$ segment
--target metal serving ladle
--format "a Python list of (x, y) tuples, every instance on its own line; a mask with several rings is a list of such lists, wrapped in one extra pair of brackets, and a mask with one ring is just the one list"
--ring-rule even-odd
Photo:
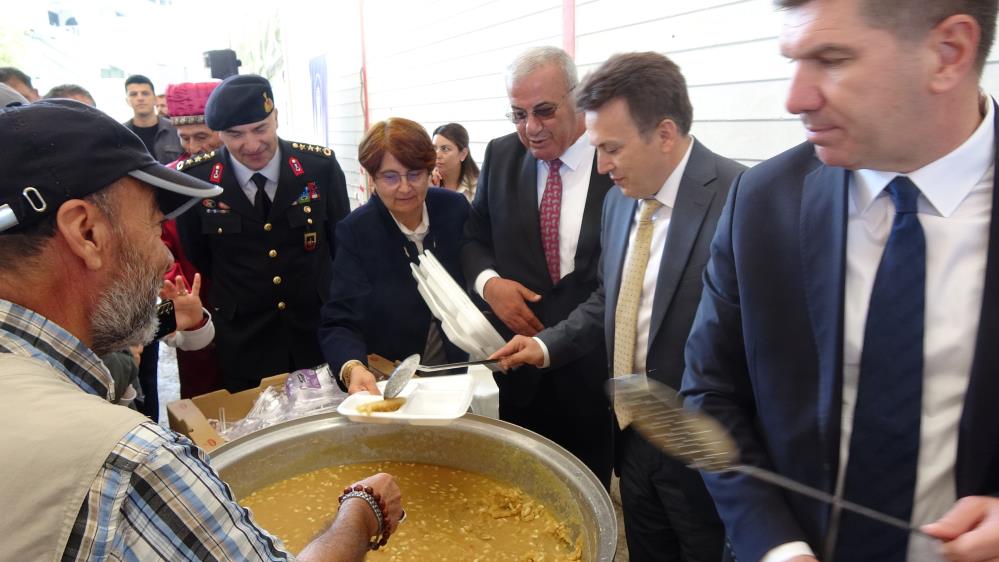
[(420, 354), (413, 354), (402, 361), (393, 371), (389, 377), (382, 395), (387, 399), (397, 397), (416, 372), (437, 372), (465, 368), (471, 366), (496, 364), (499, 360), (487, 360), (462, 362), (430, 366), (420, 365)]
[(735, 442), (718, 421), (702, 413), (684, 408), (677, 392), (665, 385), (641, 375), (617, 376), (607, 384), (616, 406), (629, 410), (633, 420), (632, 426), (649, 442), (693, 469), (715, 472), (738, 472), (880, 522), (912, 533), (929, 536), (910, 523), (809, 486), (768, 470), (753, 466), (738, 464), (739, 453)]

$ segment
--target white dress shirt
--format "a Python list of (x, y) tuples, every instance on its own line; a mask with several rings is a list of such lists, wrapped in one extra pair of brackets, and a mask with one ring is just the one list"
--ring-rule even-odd
[[(661, 188), (653, 197), (664, 205), (652, 214), (653, 232), (650, 245), (650, 254), (644, 276), (637, 317), (634, 360), (634, 373), (644, 373), (646, 369), (653, 305), (658, 282), (658, 277), (672, 215), (681, 181), (693, 147), (693, 136), (681, 161), (666, 180)], [(627, 252), (623, 264), (627, 264), (632, 252), (640, 218), (640, 202), (632, 218), (628, 241)], [(540, 338), (534, 337), (535, 341), (539, 343), (544, 355), (544, 367), (550, 366), (550, 358), (548, 348)], [(605, 306), (616, 306), (616, 302), (605, 302)]]
[[(562, 163), (559, 171), (562, 179), (562, 194), (560, 211), (559, 234), (560, 279), (574, 270), (574, 263), (590, 181), (596, 148), (590, 144), (585, 133), (559, 157)], [(539, 208), (549, 173), (549, 166), (547, 161), (537, 160), (537, 200)], [(487, 281), (499, 275), (494, 269), (483, 270), (476, 278), (475, 291), (484, 298), (483, 291)]]
[[(919, 454), (912, 523), (919, 526), (939, 519), (956, 502), (955, 469), (959, 424), (971, 370), (981, 310), (993, 194), (994, 162), (993, 104), (989, 98), (985, 117), (973, 135), (951, 153), (907, 175), (919, 190), (918, 217), (926, 238), (926, 285), (923, 383)], [(877, 270), (894, 219), (895, 207), (885, 187), (899, 173), (860, 169), (851, 175), (847, 233), (844, 323), (842, 435), (838, 492), (842, 492), (857, 394), (860, 362), (869, 303)], [(911, 534), (907, 559), (911, 562), (940, 561), (936, 541)], [(804, 542), (793, 542), (770, 551), (763, 562), (776, 562), (812, 552)], [(863, 504), (863, 498), (850, 498)]]
[(422, 208), (422, 218), (420, 224), (413, 230), (409, 229), (395, 218), (395, 216), (389, 213), (392, 218), (400, 230), (407, 239), (415, 244), (419, 253), (422, 253), (424, 249), (423, 242), (429, 230), (429, 214), (425, 201)]
[(255, 173), (261, 173), (267, 180), (265, 187), (265, 192), (270, 200), (274, 201), (280, 175), (280, 167), (281, 151), (279, 147), (269, 162), (261, 170), (252, 170), (240, 162), (234, 157), (230, 158), (235, 176), (238, 184), (252, 205), (254, 201), (257, 187), (252, 178)]

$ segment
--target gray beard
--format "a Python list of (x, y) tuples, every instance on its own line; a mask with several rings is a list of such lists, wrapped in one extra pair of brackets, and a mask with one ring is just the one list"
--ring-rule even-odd
[(159, 325), (155, 307), (157, 295), (163, 280), (147, 266), (143, 257), (130, 246), (125, 243), (122, 247), (122, 255), (120, 261), (120, 275), (99, 297), (91, 319), (92, 329), (92, 340), (91, 349), (99, 356), (126, 349), (131, 346), (144, 345), (152, 341)]

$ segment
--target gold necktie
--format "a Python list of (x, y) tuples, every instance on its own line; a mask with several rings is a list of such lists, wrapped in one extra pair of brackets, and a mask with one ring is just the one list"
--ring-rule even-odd
[[(616, 305), (613, 367), (613, 376), (633, 374), (638, 312), (645, 274), (650, 256), (650, 249), (653, 230), (652, 215), (664, 205), (656, 199), (646, 199), (641, 201), (641, 206), (637, 231), (624, 270)], [(631, 421), (630, 416), (626, 416), (623, 409), (614, 404), (620, 427), (625, 428)]]

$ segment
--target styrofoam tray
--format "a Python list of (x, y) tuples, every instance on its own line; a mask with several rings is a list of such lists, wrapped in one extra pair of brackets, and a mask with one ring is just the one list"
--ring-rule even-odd
[[(367, 414), (358, 412), (357, 407), (363, 404), (382, 400), (382, 396), (372, 395), (365, 391), (352, 394), (338, 406), (337, 412), (356, 422), (381, 423), (407, 423), (415, 425), (446, 425), (452, 420), (464, 415), (468, 410), (473, 398), (473, 378), (467, 374), (412, 379), (403, 389), (399, 396), (406, 398), (406, 402), (398, 411)], [(385, 381), (378, 383), (379, 390), (384, 391)]]

